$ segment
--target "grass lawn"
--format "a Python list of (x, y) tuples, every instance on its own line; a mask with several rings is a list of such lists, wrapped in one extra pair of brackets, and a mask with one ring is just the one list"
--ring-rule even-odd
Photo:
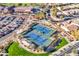
[(66, 41), (66, 38), (62, 38), (62, 42), (57, 46), (56, 45), (56, 49), (58, 49), (66, 45), (67, 44), (69, 43)]
[(8, 48), (8, 55), (11, 56), (48, 56), (50, 53), (36, 54), (32, 53), (24, 49), (19, 46), (19, 43), (15, 42)]
[(27, 7), (31, 6), (36, 7), (34, 6), (39, 6), (39, 4), (35, 3), (2, 3), (2, 5), (9, 6), (13, 6), (14, 5), (18, 7), (18, 6)]

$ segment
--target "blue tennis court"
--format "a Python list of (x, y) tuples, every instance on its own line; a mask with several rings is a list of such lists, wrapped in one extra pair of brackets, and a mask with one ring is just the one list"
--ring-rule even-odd
[(30, 32), (30, 33), (24, 35), (24, 37), (29, 38), (37, 39), (38, 37), (39, 36), (34, 33)]
[[(51, 38), (50, 37), (54, 32), (55, 31), (43, 25), (38, 24), (34, 26), (32, 26), (32, 31), (30, 31), (27, 33), (23, 34), (24, 38), (26, 38), (32, 42), (38, 45), (39, 46), (46, 46), (51, 45), (49, 44), (53, 41), (47, 38)], [(30, 30), (30, 29), (29, 28), (29, 30)]]
[(36, 30), (37, 30), (45, 34), (48, 34), (51, 30), (48, 28), (41, 25), (37, 25), (32, 28)]
[(32, 32), (29, 33), (23, 36), (26, 38), (28, 38), (33, 42), (34, 42), (39, 45), (42, 45), (47, 39), (44, 38), (40, 36), (39, 35)]

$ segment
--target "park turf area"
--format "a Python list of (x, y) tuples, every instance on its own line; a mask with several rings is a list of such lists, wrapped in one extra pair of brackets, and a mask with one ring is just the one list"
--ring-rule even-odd
[(57, 46), (56, 45), (56, 49), (59, 49), (69, 43), (66, 41), (66, 38), (62, 38), (62, 42)]
[(4, 6), (8, 6), (8, 7), (12, 6), (21, 7), (27, 7), (31, 6), (36, 7), (34, 6), (39, 6), (41, 4), (33, 3), (2, 3), (1, 5), (0, 3), (1, 7), (3, 5)]
[(48, 56), (50, 53), (36, 54), (32, 53), (24, 49), (19, 46), (19, 43), (15, 42), (8, 48), (8, 55), (11, 56)]
[[(19, 46), (19, 43), (15, 42), (13, 42), (9, 47), (7, 50), (8, 50), (8, 55), (11, 56), (47, 56), (52, 53), (52, 52), (40, 54), (35, 54), (28, 51), (24, 49)], [(66, 45), (67, 43), (68, 45), (68, 43), (65, 38), (62, 38), (62, 42), (57, 46), (56, 47), (57, 50)]]

